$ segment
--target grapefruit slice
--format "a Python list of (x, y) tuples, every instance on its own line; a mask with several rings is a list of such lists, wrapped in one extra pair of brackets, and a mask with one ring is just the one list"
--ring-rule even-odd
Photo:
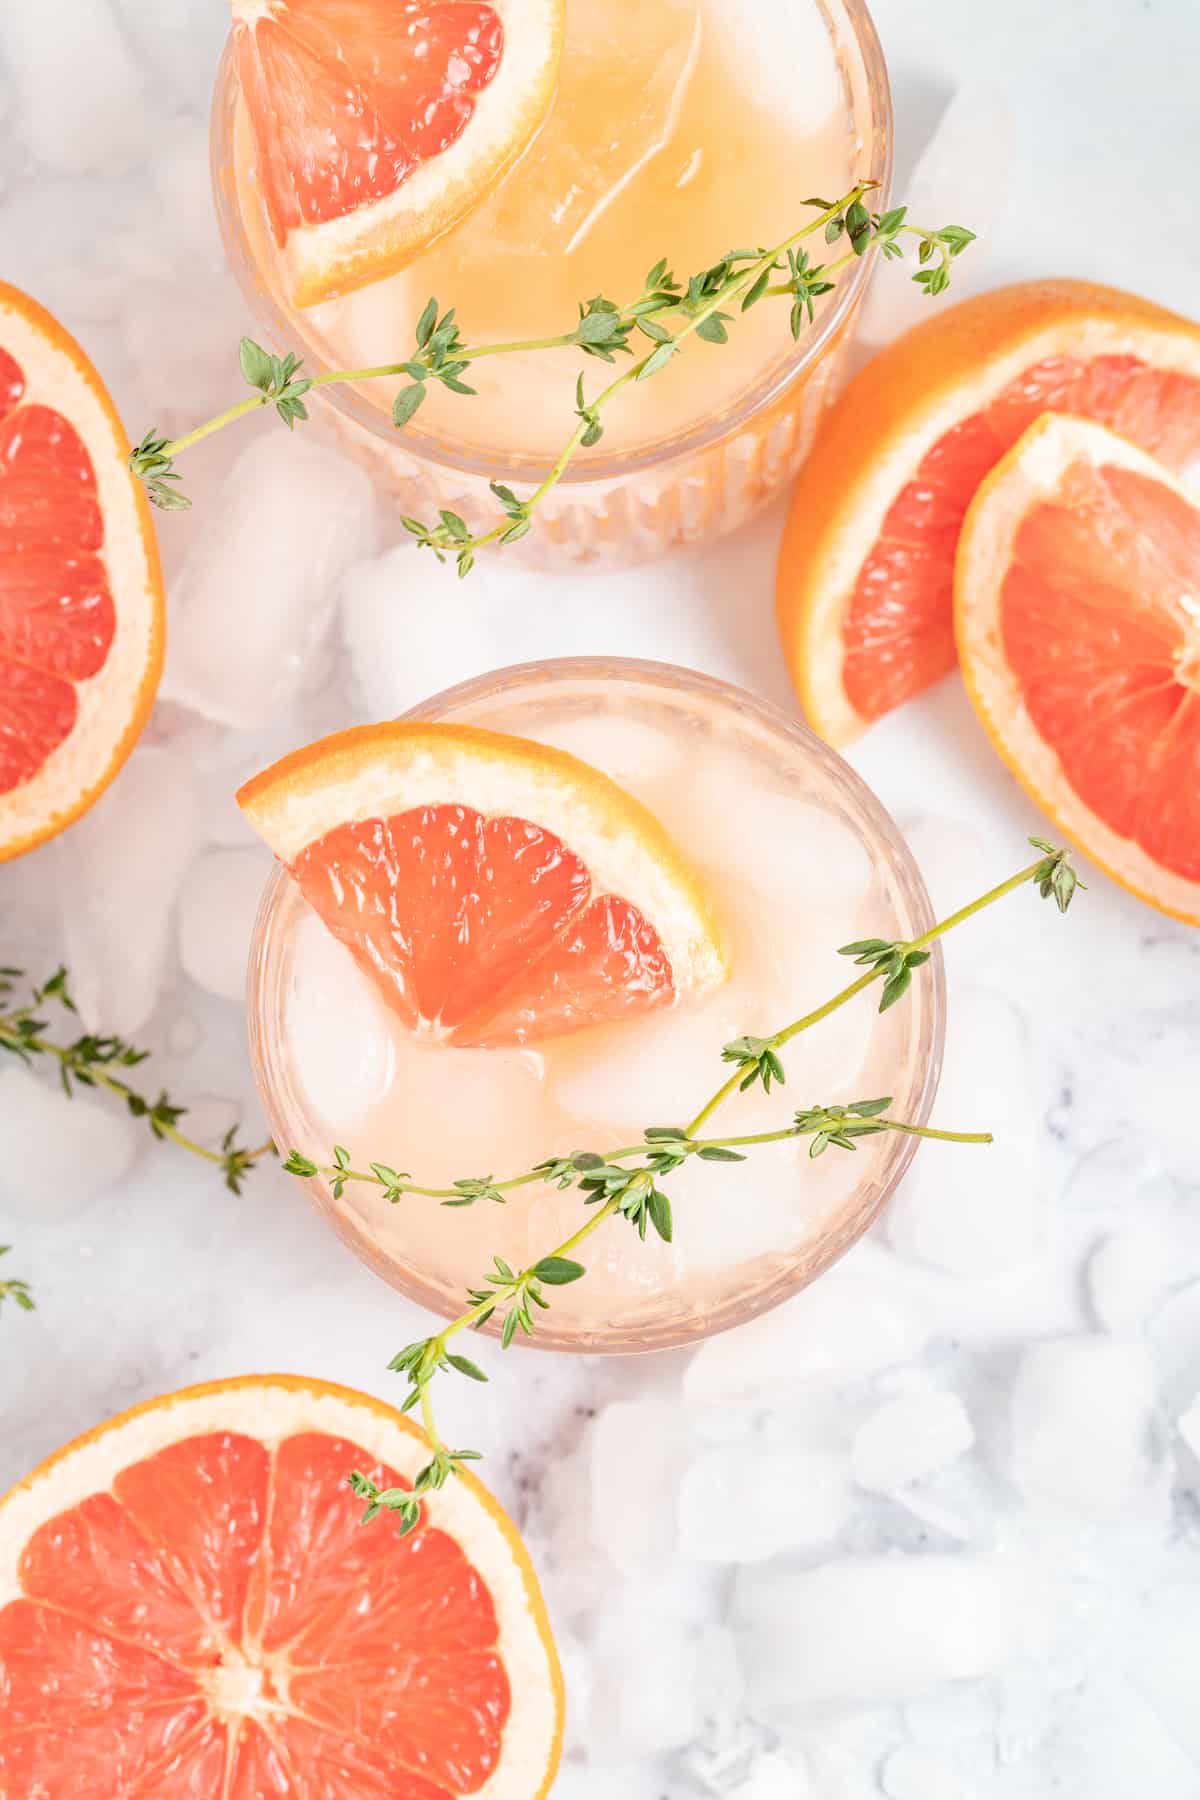
[(127, 469), (128, 442), (108, 394), (81, 349), (39, 304), (0, 281), (0, 861), (14, 857), (55, 835), (91, 805), (127, 758), (150, 712), (161, 671), (164, 640), (164, 605), (157, 549), (145, 496)]
[(526, 147), (550, 107), (560, 57), (566, 0), (232, 0), (236, 65), (256, 145), (257, 178), (280, 255), (285, 284), (296, 306), (307, 306), (397, 271), (471, 209)]
[(982, 484), (966, 516), (958, 552), (954, 603), (959, 650), (969, 694), (989, 735), (1020, 782), (1082, 851), (1127, 888), (1163, 911), (1200, 924), (1200, 509), (1167, 470), (1123, 439), (1088, 421), (1050, 415), (1031, 427)]
[(830, 743), (846, 743), (895, 706), (920, 692), (954, 666), (953, 603), (954, 558), (963, 517), (980, 482), (1035, 419), (1047, 411), (1093, 418), (1133, 441), (1177, 473), (1200, 461), (1200, 326), (1126, 293), (1078, 281), (1060, 280), (1012, 285), (939, 312), (885, 349), (851, 383), (824, 425), (797, 485), (779, 562), (777, 602), (783, 648), (810, 722)]
[(483, 1792), (489, 1800), (541, 1800), (556, 1775), (564, 1698), (559, 1665), (535, 1575), (514, 1526), (482, 1486), (466, 1474), (429, 1498), (418, 1530), (401, 1539), (383, 1518), (365, 1529), (345, 1475), (356, 1465), (385, 1485), (408, 1485), (429, 1455), (426, 1439), (407, 1418), (365, 1395), (317, 1381), (278, 1375), (211, 1383), (154, 1400), (114, 1418), (53, 1456), (0, 1502), (0, 1795), (41, 1800), (186, 1800), (203, 1795), (228, 1800), (452, 1800)]
[(566, 753), (524, 739), (462, 726), (399, 722), (346, 730), (292, 754), (242, 787), (238, 802), (319, 915), (410, 1028), (429, 1030), (457, 1045), (488, 1046), (535, 1041), (671, 1003), (682, 992), (711, 987), (726, 975), (721, 951), (698, 879), (654, 816), (602, 773)]

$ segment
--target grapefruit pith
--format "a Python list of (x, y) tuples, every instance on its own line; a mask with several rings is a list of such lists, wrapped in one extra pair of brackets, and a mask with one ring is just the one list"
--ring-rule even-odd
[(537, 1582), (514, 1527), (478, 1482), (464, 1475), (430, 1498), (419, 1529), (402, 1539), (384, 1517), (365, 1527), (344, 1477), (356, 1465), (388, 1485), (410, 1483), (429, 1450), (413, 1423), (365, 1394), (285, 1375), (218, 1382), (168, 1395), (115, 1418), (51, 1458), (0, 1502), (0, 1794), (24, 1800), (195, 1800), (463, 1800), (541, 1800), (555, 1776), (561, 1735), (563, 1687)]
[(862, 369), (830, 414), (800, 475), (780, 556), (776, 599), (784, 652), (810, 721), (832, 744), (846, 743), (887, 712), (918, 693), (954, 667), (953, 601), (954, 561), (962, 520), (980, 482), (1034, 420), (1047, 411), (1092, 418), (1133, 441), (1177, 473), (1200, 459), (1200, 326), (1129, 294), (1077, 280), (1018, 283), (952, 306), (903, 335)]

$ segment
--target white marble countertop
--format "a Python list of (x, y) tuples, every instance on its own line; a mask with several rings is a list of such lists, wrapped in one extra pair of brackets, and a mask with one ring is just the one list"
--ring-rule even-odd
[[(562, 1800), (868, 1800), (1196, 1800), (1200, 1795), (1200, 1418), (1178, 1425), (1200, 1388), (1200, 1140), (1194, 1128), (1200, 939), (1095, 878), (1068, 922), (1023, 897), (949, 945), (950, 1035), (944, 1106), (1003, 1125), (1005, 1140), (970, 1187), (921, 1158), (888, 1221), (821, 1285), (763, 1325), (785, 1375), (760, 1379), (735, 1407), (743, 1347), (731, 1336), (687, 1359), (496, 1358), (491, 1388), (446, 1396), (447, 1423), (488, 1452), (487, 1476), (534, 1546), (567, 1658), (573, 1713)], [(435, 574), (362, 513), (358, 567), (326, 591), (321, 640), (294, 646), (290, 698), (264, 728), (228, 734), (161, 704), (139, 767), (104, 803), (103, 822), (0, 872), (1, 959), (45, 967), (68, 956), (110, 1026), (137, 1025), (170, 1087), (194, 1102), (197, 1131), (257, 1121), (239, 1009), (182, 973), (174, 889), (208, 879), (224, 931), (187, 927), (191, 968), (229, 986), (264, 861), (241, 833), (227, 796), (241, 775), (333, 724), (390, 711), (486, 666), (569, 651), (627, 652), (697, 665), (792, 705), (770, 621), (778, 509), (723, 546), (633, 573), (522, 578), (482, 568), (453, 607), (430, 603)], [(395, 1399), (388, 1354), (424, 1329), (419, 1316), (335, 1245), (287, 1177), (264, 1170), (237, 1200), (207, 1172), (84, 1100), (67, 1116), (33, 1075), (0, 1071), (0, 1238), (37, 1291), (36, 1314), (0, 1313), (0, 1487), (78, 1431), (140, 1398), (206, 1377), (274, 1368), (313, 1372)], [(961, 264), (960, 293), (1031, 274), (1087, 274), (1196, 310), (1200, 12), (1195, 0), (876, 0), (899, 112), (898, 195), (979, 228), (986, 242)], [(222, 264), (207, 197), (204, 108), (226, 10), (214, 0), (44, 0), (0, 16), (0, 275), (33, 292), (75, 331), (107, 377), (130, 427), (179, 427), (223, 403), (244, 312)], [(909, 834), (939, 908), (966, 898), (1019, 865), (1039, 818), (992, 757), (954, 680), (878, 728), (851, 758)], [(751, 1537), (805, 1455), (842, 1474), (832, 1527), (804, 1517), (819, 1502), (802, 1492), (788, 1549), (774, 1561), (733, 1567), (708, 1524), (732, 1453), (747, 1485), (731, 1499)], [(904, 283), (877, 284), (864, 328), (877, 341), (908, 319)], [(162, 531), (173, 584), (201, 540), (205, 508)], [(644, 1467), (644, 1496), (619, 1532), (609, 1524), (633, 1457)], [(901, 1464), (917, 1441), (934, 1443), (932, 1473), (911, 1482)], [(315, 555), (277, 480), (278, 526)], [(805, 1356), (819, 1334), (835, 1374), (805, 1379)], [(220, 460), (197, 458), (211, 506)], [(677, 1456), (653, 1454), (683, 1418)]]

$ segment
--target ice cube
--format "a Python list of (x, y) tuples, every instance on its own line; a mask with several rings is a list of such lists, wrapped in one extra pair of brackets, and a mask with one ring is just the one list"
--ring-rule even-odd
[(84, 175), (126, 160), (144, 145), (146, 117), (141, 79), (109, 0), (38, 0), (38, 4), (0, 7), (0, 64), (7, 64), (18, 99), (23, 138), (34, 158), (56, 173)]
[(702, 1702), (705, 1722), (703, 1732), (684, 1752), (681, 1763), (706, 1792), (726, 1796), (746, 1777), (747, 1771), (767, 1742), (763, 1727), (749, 1717), (745, 1705), (745, 1692), (740, 1661), (734, 1635), (725, 1624), (704, 1626), (699, 1635)]
[(287, 1001), (286, 1029), (298, 1083), (314, 1109), (331, 1124), (348, 1130), (389, 1090), (395, 1074), (395, 1055), (392, 1031), (386, 1007), (345, 946), (335, 939), (315, 915), (307, 914), (299, 920), (292, 952), (293, 970)]
[(1200, 1281), (1192, 1281), (1171, 1295), (1154, 1314), (1150, 1327), (1150, 1339), (1168, 1409), (1176, 1409), (1188, 1400), (1200, 1384)]
[[(686, 1428), (679, 1405), (657, 1400), (617, 1402), (604, 1408), (592, 1424), (589, 1435), (590, 1497), (593, 1536), (622, 1573), (634, 1578), (660, 1566), (675, 1549), (674, 1519), (686, 1444)], [(630, 1506), (631, 1483), (636, 1485), (637, 1505)]]
[(695, 1627), (658, 1603), (655, 1582), (645, 1582), (637, 1589), (628, 1590), (602, 1619), (594, 1640), (593, 1681), (589, 1739), (592, 1759), (603, 1764), (634, 1762), (679, 1748), (697, 1735), (703, 1725), (698, 1637)]
[(1179, 1415), (1177, 1423), (1181, 1438), (1195, 1457), (1200, 1461), (1200, 1393), (1197, 1394), (1188, 1407)]
[(1142, 1346), (1102, 1339), (1079, 1338), (1050, 1341), (1029, 1347), (1019, 1365), (1011, 1398), (1012, 1455), (1015, 1477), (1028, 1496), (1054, 1507), (1097, 1519), (1122, 1517), (1147, 1495), (1152, 1469), (1154, 1390), (1152, 1362)]
[[(1154, 1796), (1154, 1800), (1200, 1800), (1200, 1770), (1189, 1751), (1188, 1739), (1175, 1731), (1176, 1719), (1160, 1717), (1133, 1684), (1103, 1675), (1078, 1694), (1066, 1697), (1036, 1751), (1035, 1766), (1044, 1783), (1046, 1796), (1079, 1796), (1081, 1800), (1126, 1800), (1130, 1797)], [(1024, 1800), (1024, 1789), (1003, 1787), (1004, 1799)], [(1013, 1770), (1013, 1774), (1027, 1778), (1030, 1770)], [(1188, 1646), (1195, 1656), (1195, 1640)]]
[(552, 1066), (555, 1099), (566, 1112), (589, 1124), (627, 1130), (635, 1124), (683, 1125), (730, 1074), (730, 1066), (722, 1061), (722, 1047), (739, 1034), (743, 991), (741, 984), (729, 983), (702, 1001), (686, 1003), (645, 1016), (634, 1024), (622, 1023), (590, 1031), (559, 1045)]
[(823, 1705), (873, 1705), (899, 1702), (937, 1689), (945, 1682), (979, 1679), (1001, 1669), (1020, 1655), (1040, 1614), (1040, 1598), (1032, 1581), (1012, 1565), (966, 1556), (895, 1556), (838, 1558), (807, 1572), (776, 1567), (738, 1572), (734, 1607), (752, 1703), (762, 1716), (800, 1712)]
[(807, 1800), (810, 1795), (816, 1800), (817, 1790), (813, 1785), (808, 1763), (801, 1752), (791, 1749), (781, 1748), (764, 1752), (751, 1762), (743, 1779), (730, 1792), (730, 1800)]
[(619, 783), (640, 788), (646, 784), (673, 781), (680, 774), (685, 748), (667, 732), (645, 719), (626, 713), (580, 711), (535, 727), (531, 734), (539, 741), (560, 748), (597, 768)]
[[(1194, 1579), (1194, 1546), (1189, 1546), (1184, 1571), (1155, 1585), (1125, 1626), (1125, 1673), (1194, 1764), (1200, 1766), (1200, 1709), (1196, 1704), (1196, 1672), (1200, 1665), (1200, 1583)], [(1153, 1787), (1141, 1791), (1155, 1793)]]
[(14, 1064), (0, 1073), (0, 1110), (4, 1116), (3, 1155), (0, 1159), (0, 1208), (9, 1216), (48, 1225), (73, 1217), (101, 1195), (114, 1189), (131, 1167), (140, 1144), (138, 1129), (119, 1098), (78, 1091), (68, 1100), (49, 1068), (40, 1074)]
[(932, 1328), (919, 1309), (869, 1272), (845, 1264), (830, 1271), (793, 1299), (748, 1324), (708, 1340), (695, 1355), (683, 1379), (687, 1406), (704, 1410), (736, 1403), (776, 1403), (813, 1380), (848, 1382), (890, 1366), (910, 1362), (926, 1344)]
[(155, 1008), (167, 965), (172, 911), (186, 864), (194, 849), (196, 799), (188, 759), (166, 748), (140, 747), (96, 805), (61, 839), (60, 893), (74, 997), (89, 1029), (128, 1037), (145, 1023)]
[(350, 459), (299, 428), (290, 433), (281, 426), (240, 453), (212, 511), (209, 533), (196, 541), (175, 587), (163, 693), (220, 723), (247, 729), (266, 721), (301, 690), (326, 635), (336, 602), (338, 582), (351, 563), (371, 551), (374, 535), (374, 500), (369, 478)]
[(202, 1040), (203, 1034), (201, 1027), (191, 1014), (184, 1013), (176, 1016), (169, 1025), (166, 1035), (166, 1046), (170, 1054), (181, 1058), (187, 1056), (198, 1047)]
[(914, 1743), (935, 1746), (992, 1736), (996, 1715), (995, 1705), (986, 1690), (952, 1689), (935, 1697), (909, 1702), (904, 1709), (904, 1723)]
[(1171, 1241), (1160, 1224), (1139, 1220), (1114, 1232), (1099, 1243), (1087, 1262), (1086, 1278), (1089, 1301), (1098, 1324), (1114, 1334), (1139, 1330), (1168, 1284), (1172, 1273)]
[(889, 1800), (977, 1800), (978, 1787), (971, 1785), (963, 1766), (964, 1758), (954, 1747), (942, 1751), (928, 1746), (907, 1745), (899, 1748), (887, 1758), (880, 1775), (882, 1788)]
[[(472, 226), (479, 239), (493, 243), (498, 256), (509, 248), (561, 258), (577, 247), (614, 197), (668, 141), (682, 93), (698, 52), (702, 14), (698, 0), (664, 0), (631, 13), (614, 33), (606, 0), (572, 0), (557, 94), (553, 108), (522, 162), (520, 184), (503, 184), (475, 213)], [(609, 128), (586, 139), (588, 154), (580, 154), (578, 116), (596, 94), (604, 94)], [(529, 232), (532, 218), (541, 221), (541, 231)]]
[(955, 990), (948, 1023), (946, 1059), (931, 1124), (951, 1129), (993, 1131), (996, 1141), (986, 1148), (923, 1144), (887, 1211), (887, 1230), (892, 1245), (901, 1255), (963, 1276), (986, 1276), (1031, 1260), (1042, 1244), (1046, 1201), (1044, 1165), (1032, 1126), (1037, 1114), (1025, 1035), (1019, 1016), (1001, 994), (960, 984)]
[(705, 1450), (692, 1461), (684, 1477), (679, 1502), (679, 1541), (683, 1555), (707, 1563), (756, 1563), (790, 1550), (829, 1542), (837, 1537), (850, 1516), (849, 1470), (845, 1457), (827, 1451), (780, 1448), (760, 1451), (754, 1458), (754, 1481), (747, 1483), (743, 1458), (719, 1449)]
[[(777, 128), (804, 137), (813, 136), (847, 104), (842, 74), (825, 16), (820, 8), (784, 6), (772, 9), (770, 54), (754, 56), (753, 70), (755, 114), (773, 112), (778, 118)], [(762, 30), (763, 14), (759, 0), (722, 0), (721, 6), (705, 16), (705, 29), (719, 32), (726, 41), (725, 52), (734, 68), (745, 56), (745, 45), (755, 43)]]
[(245, 992), (247, 954), (258, 908), (272, 863), (268, 852), (261, 850), (216, 850), (205, 852), (190, 865), (184, 877), (179, 908), (179, 938), (181, 959), (185, 972), (203, 989), (227, 1000), (241, 1002)]
[(564, 1762), (554, 1782), (554, 1800), (613, 1800), (614, 1794), (619, 1794), (622, 1800), (662, 1800), (662, 1787), (655, 1768), (641, 1763), (630, 1763), (620, 1767), (577, 1762)]
[[(814, 1236), (823, 1221), (837, 1216), (851, 1195), (861, 1164), (827, 1158), (812, 1163), (804, 1147), (793, 1140), (753, 1147), (746, 1163), (736, 1168), (694, 1157), (670, 1177), (672, 1204), (681, 1228), (676, 1235), (677, 1268), (691, 1272), (709, 1272), (771, 1256), (781, 1261)], [(764, 1121), (745, 1119), (746, 1128)]]
[[(859, 834), (827, 805), (816, 803), (796, 784), (773, 780), (765, 772), (760, 780), (748, 778), (745, 757), (725, 754), (715, 745), (704, 761), (704, 778), (678, 797), (685, 835), (702, 843), (726, 825), (739, 867), (744, 859), (749, 864), (755, 884), (796, 904), (801, 898), (816, 911), (829, 907), (842, 922), (854, 912), (870, 890), (873, 872), (870, 856)], [(835, 932), (830, 952), (844, 939)]]
[[(704, 559), (682, 556), (642, 567), (587, 571), (573, 575), (569, 596), (565, 596), (560, 572), (540, 572), (500, 550), (482, 553), (467, 582), (459, 583), (453, 564), (439, 565), (428, 552), (406, 544), (350, 571), (345, 582), (342, 627), (361, 705), (371, 717), (393, 717), (457, 682), (527, 659), (579, 655), (650, 655), (700, 669), (728, 664), (727, 638), (745, 598), (731, 583), (737, 549), (707, 550)], [(453, 613), (455, 630), (446, 631), (446, 614)], [(415, 593), (421, 604), (407, 603)]]
[(967, 1451), (974, 1442), (974, 1431), (964, 1405), (955, 1395), (922, 1386), (888, 1400), (859, 1427), (852, 1444), (853, 1475), (862, 1487), (888, 1493), (930, 1476)]
[(161, 5), (152, 0), (118, 0), (118, 8), (135, 48), (145, 55), (169, 90), (185, 101), (199, 99), (197, 76), (216, 67), (229, 22), (205, 0), (171, 0), (170, 5)]
[(221, 846), (243, 847), (261, 842), (236, 803), (236, 793), (245, 782), (299, 747), (344, 727), (349, 720), (344, 702), (333, 687), (318, 694), (305, 696), (276, 713), (265, 726), (249, 730), (229, 730), (196, 718), (184, 709), (160, 705), (157, 717), (170, 717), (170, 742), (188, 753), (195, 769), (202, 809), (201, 827), (203, 838)]

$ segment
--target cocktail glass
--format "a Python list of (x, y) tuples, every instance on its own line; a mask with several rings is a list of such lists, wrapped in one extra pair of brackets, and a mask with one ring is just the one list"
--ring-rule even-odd
[[(648, 268), (665, 254), (685, 276), (739, 245), (777, 242), (811, 217), (802, 203), (813, 194), (834, 199), (860, 180), (875, 180), (874, 206), (887, 206), (892, 154), (891, 103), (882, 53), (864, 0), (779, 0), (762, 16), (742, 0), (570, 0), (560, 91), (540, 135), (489, 200), (406, 270), (346, 298), (300, 312), (288, 303), (255, 174), (253, 140), (231, 49), (219, 68), (212, 117), (213, 190), (228, 258), (266, 341), (303, 354), (308, 374), (395, 362), (413, 354), (415, 321), (430, 294), (455, 307), (469, 342), (504, 341), (572, 330), (578, 303), (600, 290), (621, 301), (633, 299)], [(734, 322), (721, 349), (697, 342), (652, 380), (627, 390), (608, 408), (604, 441), (577, 454), (559, 486), (539, 505), (537, 527), (511, 551), (544, 562), (637, 559), (729, 530), (785, 484), (807, 452), (844, 369), (851, 324), (874, 258), (870, 253), (844, 272), (797, 343), (789, 336), (786, 303), (768, 300)], [(447, 507), (480, 530), (499, 516), (489, 482), (501, 481), (524, 495), (543, 479), (574, 426), (576, 372), (591, 394), (613, 370), (561, 348), (472, 363), (476, 400), (435, 391), (401, 433), (390, 422), (391, 401), (406, 378), (323, 388), (322, 397), (351, 451), (370, 467), (402, 513), (428, 520)], [(625, 113), (639, 132), (632, 175), (618, 162), (577, 205), (575, 172), (620, 125)], [(670, 52), (681, 64), (669, 104), (650, 95), (644, 120), (636, 102)], [(643, 87), (606, 93), (604, 75), (588, 78), (602, 48), (610, 86), (645, 73)], [(690, 32), (685, 46), (655, 37), (665, 19)], [(633, 74), (612, 62), (613, 45), (624, 46)], [(827, 254), (820, 234), (806, 245), (817, 263)], [(555, 237), (546, 214), (563, 217)]]
[[(751, 695), (698, 673), (636, 660), (581, 658), (516, 666), (454, 687), (406, 716), (484, 727), (559, 746), (603, 769), (655, 812), (700, 873), (715, 909), (732, 968), (726, 987), (664, 1010), (517, 1049), (461, 1050), (412, 1037), (312, 912), (282, 866), (268, 881), (251, 946), (248, 1006), (256, 1078), (277, 1144), (325, 1165), (341, 1143), (359, 1169), (376, 1160), (428, 1184), (519, 1174), (552, 1155), (639, 1143), (644, 1127), (684, 1124), (730, 1072), (720, 1047), (741, 1033), (766, 1035), (829, 999), (857, 973), (836, 947), (867, 936), (910, 940), (934, 923), (921, 877), (888, 814), (846, 763), (802, 726)], [(557, 1290), (533, 1342), (549, 1347), (629, 1352), (685, 1343), (754, 1317), (812, 1281), (868, 1229), (907, 1168), (917, 1140), (886, 1132), (811, 1160), (807, 1138), (759, 1147), (741, 1164), (690, 1161), (668, 1179), (676, 1218), (673, 1244), (641, 1240), (620, 1216), (608, 1219), (587, 1245), (588, 1278)], [(456, 1315), (499, 1253), (516, 1269), (554, 1250), (587, 1215), (580, 1192), (536, 1184), (509, 1193), (506, 1204), (448, 1208), (412, 1194), (392, 1205), (377, 1187), (352, 1182), (336, 1200), (326, 1179), (307, 1184), (320, 1210), (356, 1254), (401, 1291), (443, 1315)], [(706, 1133), (757, 1132), (787, 1125), (795, 1108), (891, 1095), (893, 1116), (924, 1125), (938, 1084), (944, 1027), (944, 982), (937, 948), (902, 1002), (881, 1016), (867, 991), (786, 1047), (786, 1086), (733, 1096), (706, 1127)]]

